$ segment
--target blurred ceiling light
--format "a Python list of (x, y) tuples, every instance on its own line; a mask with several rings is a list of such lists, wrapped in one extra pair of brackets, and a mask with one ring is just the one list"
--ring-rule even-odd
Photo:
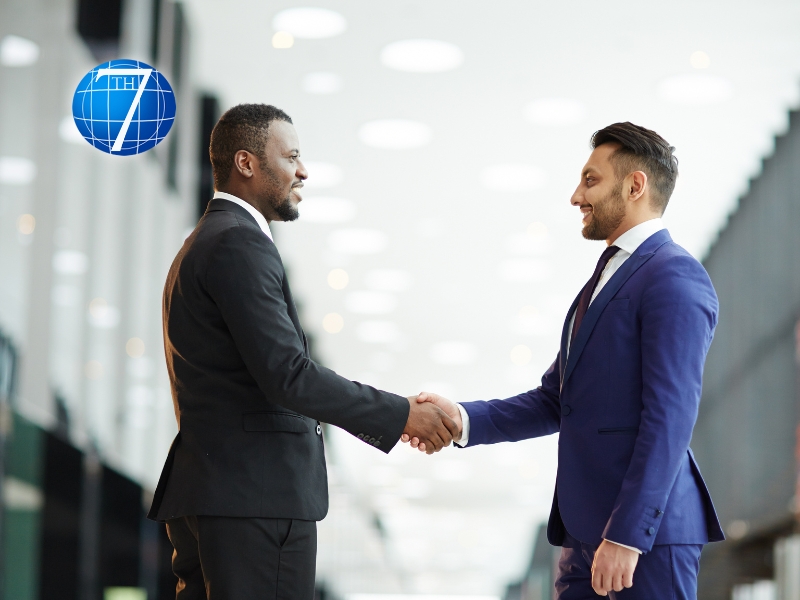
[(138, 337), (134, 337), (129, 339), (126, 343), (126, 353), (132, 358), (138, 358), (144, 355), (145, 349), (145, 345), (143, 341)]
[(477, 360), (478, 354), (478, 350), (476, 345), (468, 342), (450, 341), (438, 343), (432, 346), (429, 352), (430, 359), (439, 364), (452, 366), (461, 365), (465, 365), (473, 363)]
[(319, 223), (342, 223), (352, 220), (356, 215), (357, 210), (354, 202), (343, 198), (319, 196), (317, 197), (305, 197), (299, 206), (300, 217), (304, 222)]
[(304, 39), (318, 39), (332, 37), (343, 33), (347, 27), (347, 21), (341, 14), (331, 10), (313, 7), (298, 7), (283, 10), (276, 14), (272, 21), (272, 28), (277, 31), (285, 31), (291, 33), (294, 37)]
[(110, 329), (115, 328), (119, 324), (120, 318), (119, 309), (109, 305), (104, 298), (95, 298), (90, 302), (89, 309), (89, 323), (94, 327), (102, 329)]
[(53, 304), (63, 307), (70, 307), (75, 306), (79, 303), (80, 297), (80, 290), (77, 286), (71, 285), (54, 285), (51, 293), (51, 297)]
[(375, 321), (365, 321), (359, 324), (356, 328), (356, 336), (360, 341), (368, 343), (393, 343), (399, 341), (402, 336), (398, 327), (394, 322), (388, 321)]
[(733, 86), (729, 80), (719, 76), (698, 73), (673, 76), (663, 80), (659, 84), (657, 90), (661, 99), (672, 103), (684, 105), (707, 105), (719, 103), (729, 100), (733, 94)]
[(397, 269), (375, 269), (368, 272), (365, 278), (365, 284), (369, 289), (387, 292), (401, 292), (409, 289), (411, 282), (410, 275), (405, 271)]
[(585, 119), (587, 112), (585, 105), (578, 100), (567, 98), (542, 98), (526, 105), (524, 109), (524, 118), (531, 123), (537, 125), (557, 127), (578, 124)]
[(88, 257), (83, 252), (72, 250), (59, 250), (54, 254), (52, 264), (54, 270), (58, 273), (67, 275), (82, 274), (86, 272), (88, 268)]
[(426, 124), (414, 121), (402, 119), (385, 119), (368, 122), (361, 126), (358, 133), (360, 140), (367, 146), (384, 149), (407, 149), (420, 147), (430, 143), (432, 136), (431, 130)]
[(294, 36), (290, 33), (286, 31), (278, 31), (273, 35), (272, 40), (272, 46), (277, 49), (287, 49), (292, 47), (294, 43)]
[(304, 76), (302, 82), (302, 87), (305, 92), (315, 94), (332, 94), (340, 91), (343, 87), (343, 81), (341, 77), (335, 73), (329, 72), (312, 72)]
[(526, 233), (516, 233), (508, 236), (505, 243), (506, 251), (512, 254), (525, 255), (540, 255), (547, 254), (551, 249), (548, 238), (536, 237), (532, 236)]
[(503, 192), (527, 192), (537, 190), (544, 186), (546, 179), (545, 172), (540, 168), (531, 165), (521, 164), (502, 164), (488, 167), (483, 170), (480, 177), (482, 185), (489, 190)]
[(705, 69), (710, 67), (710, 58), (708, 54), (704, 52), (700, 51), (695, 51), (690, 58), (690, 65), (696, 69)]
[(36, 220), (33, 215), (29, 214), (23, 214), (18, 218), (17, 223), (17, 228), (20, 234), (29, 235), (33, 233), (35, 229), (36, 224)]
[(72, 144), (81, 145), (85, 144), (85, 139), (78, 129), (73, 117), (67, 116), (62, 119), (59, 125), (59, 135), (62, 141)]
[(410, 39), (391, 43), (384, 47), (380, 55), (381, 62), (387, 67), (401, 71), (431, 73), (447, 71), (460, 66), (463, 62), (463, 53), (459, 47), (451, 43), (430, 39)]
[(342, 182), (344, 178), (344, 173), (341, 167), (331, 163), (312, 161), (303, 161), (309, 176), (304, 182), (304, 189), (318, 189), (334, 187)]
[(515, 345), (510, 352), (510, 358), (513, 364), (520, 366), (528, 365), (532, 357), (532, 351), (526, 345)]
[(344, 326), (344, 321), (342, 316), (337, 313), (327, 313), (324, 318), (322, 324), (323, 328), (326, 332), (334, 334), (341, 332)]
[(345, 270), (338, 268), (330, 271), (327, 278), (327, 281), (330, 287), (335, 290), (339, 290), (343, 289), (348, 285), (349, 277)]
[(499, 274), (502, 279), (509, 282), (542, 282), (549, 278), (552, 272), (551, 266), (548, 262), (538, 259), (507, 259), (501, 263), (499, 270)]
[(26, 158), (5, 156), (7, 157), (0, 157), (0, 183), (16, 185), (24, 185), (30, 183), (35, 179), (36, 173), (36, 166), (34, 162)]
[(332, 232), (329, 236), (328, 241), (330, 248), (333, 252), (346, 255), (351, 254), (361, 255), (378, 253), (384, 250), (388, 244), (388, 238), (386, 234), (381, 231), (369, 229), (343, 229)]
[(86, 363), (84, 369), (85, 375), (87, 379), (94, 380), (98, 380), (102, 378), (103, 372), (103, 365), (99, 361), (95, 360), (91, 360)]
[(349, 293), (345, 298), (345, 306), (350, 312), (362, 314), (385, 314), (394, 311), (397, 306), (397, 299), (392, 295), (384, 292), (370, 291), (355, 291)]
[(547, 227), (544, 223), (538, 222), (532, 222), (527, 228), (527, 233), (531, 236), (537, 238), (543, 238), (547, 237), (549, 232)]
[(39, 57), (40, 51), (39, 46), (34, 42), (25, 38), (12, 35), (7, 35), (0, 42), (0, 65), (11, 67), (23, 67), (32, 65), (36, 63)]

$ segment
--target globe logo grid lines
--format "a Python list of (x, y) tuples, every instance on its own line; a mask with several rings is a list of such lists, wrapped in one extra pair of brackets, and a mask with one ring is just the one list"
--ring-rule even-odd
[(80, 133), (92, 146), (106, 153), (125, 156), (140, 154), (153, 148), (165, 138), (171, 129), (175, 119), (176, 107), (175, 95), (167, 79), (157, 70), (142, 61), (119, 59), (102, 63), (85, 75), (78, 85), (73, 98), (72, 108), (74, 121)]

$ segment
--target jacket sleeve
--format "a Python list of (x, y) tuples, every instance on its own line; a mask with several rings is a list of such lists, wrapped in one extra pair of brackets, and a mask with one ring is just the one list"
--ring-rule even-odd
[(717, 323), (718, 305), (716, 294), (705, 270), (694, 258), (687, 255), (666, 259), (658, 273), (643, 295), (640, 307), (642, 379), (642, 414), (633, 454), (614, 507), (602, 537), (646, 552), (651, 549), (667, 506), (667, 501), (682, 463), (686, 458), (698, 410), (701, 393), (704, 362)]
[(551, 434), (560, 430), (560, 354), (544, 375), (538, 388), (507, 399), (461, 403), (469, 416), (470, 429), (467, 447), (504, 442), (512, 442)]
[(303, 342), (290, 318), (283, 292), (284, 269), (276, 248), (261, 232), (250, 227), (239, 226), (230, 228), (221, 233), (210, 251), (205, 274), (205, 288), (219, 309), (247, 368), (265, 395), (265, 400), (309, 417), (338, 426), (386, 453), (397, 443), (407, 421), (409, 406), (407, 399), (343, 378), (305, 356)]

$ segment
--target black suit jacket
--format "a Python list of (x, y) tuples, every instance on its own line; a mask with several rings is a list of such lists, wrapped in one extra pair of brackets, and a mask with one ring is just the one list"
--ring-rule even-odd
[(172, 445), (148, 517), (158, 520), (194, 515), (322, 520), (328, 509), (327, 479), (320, 420), (340, 427), (386, 453), (397, 443), (409, 414), (408, 400), (346, 379), (311, 360), (277, 249), (245, 209), (228, 200), (214, 199), (176, 257), (169, 272), (163, 296), (163, 321), (165, 349), (179, 431)]

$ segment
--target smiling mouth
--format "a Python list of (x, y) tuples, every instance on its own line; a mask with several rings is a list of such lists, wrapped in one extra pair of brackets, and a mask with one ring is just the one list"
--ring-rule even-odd
[(593, 213), (593, 209), (592, 207), (587, 205), (588, 206), (581, 206), (580, 210), (583, 216), (582, 219), (583, 222), (586, 222), (589, 217)]

